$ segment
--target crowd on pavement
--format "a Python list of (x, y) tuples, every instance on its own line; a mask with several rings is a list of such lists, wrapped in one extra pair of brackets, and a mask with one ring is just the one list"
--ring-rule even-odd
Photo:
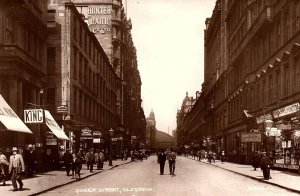
[[(33, 147), (29, 146), (29, 150), (25, 152), (25, 160), (22, 155), (18, 153), (17, 147), (12, 147), (12, 154), (8, 160), (0, 147), (0, 182), (3, 182), (2, 186), (6, 186), (6, 182), (10, 178), (12, 182), (13, 187), (13, 191), (18, 191), (23, 189), (23, 184), (22, 177), (25, 173), (29, 177), (33, 177), (36, 170), (36, 157)], [(68, 149), (67, 149), (62, 158), (63, 158), (64, 166), (67, 176), (72, 176), (72, 179), (80, 180), (81, 178), (80, 173), (82, 169), (82, 165), (86, 164), (88, 170), (92, 173), (95, 164), (97, 170), (103, 170), (103, 166), (104, 162), (108, 160), (109, 155), (108, 150), (98, 149), (94, 150), (92, 147), (86, 154), (80, 147), (78, 153), (72, 152)], [(120, 158), (123, 161), (127, 160), (127, 150), (121, 152)]]

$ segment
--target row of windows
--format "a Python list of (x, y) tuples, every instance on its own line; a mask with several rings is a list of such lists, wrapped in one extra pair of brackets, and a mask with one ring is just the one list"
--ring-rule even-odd
[[(295, 22), (295, 18), (290, 18), (290, 14), (287, 15), (279, 13), (275, 18), (274, 24), (269, 32), (270, 33), (259, 34), (254, 42), (250, 43), (246, 49), (240, 54), (239, 58), (235, 61), (233, 65), (235, 70), (231, 71), (230, 82), (230, 90), (232, 90), (239, 86), (243, 80), (243, 79), (246, 74), (254, 71), (261, 67), (266, 60), (271, 56), (285, 43), (294, 35), (300, 31), (300, 29), (294, 28), (291, 35), (291, 31), (287, 30), (289, 25)], [(300, 2), (297, 4), (300, 10)], [(300, 11), (298, 13), (300, 18)], [(285, 11), (281, 13), (286, 13)], [(283, 23), (282, 21), (287, 21)], [(280, 24), (284, 24), (283, 26)]]
[[(112, 68), (109, 62), (99, 50), (91, 37), (90, 32), (88, 32), (78, 20), (74, 15), (74, 23), (73, 27), (74, 37), (75, 42), (78, 41), (79, 45), (74, 46), (73, 51), (74, 55), (74, 78), (76, 79), (78, 78), (80, 82), (85, 82), (84, 75), (77, 75), (86, 69), (85, 66), (90, 69), (94, 72), (100, 72), (105, 79), (112, 85), (112, 88), (116, 89), (116, 77)], [(79, 30), (79, 36), (77, 33)], [(90, 62), (87, 60), (90, 59)]]
[(74, 86), (73, 95), (73, 105), (72, 109), (71, 109), (73, 113), (79, 115), (79, 116), (84, 118), (84, 119), (96, 122), (103, 124), (116, 120), (116, 116), (110, 111), (116, 112), (116, 97), (114, 97), (109, 101), (107, 102), (109, 107), (110, 106), (112, 107), (109, 109), (104, 107), (99, 103), (89, 96), (80, 90), (75, 87)]
[(251, 111), (259, 109), (264, 107), (279, 100), (284, 99), (289, 96), (295, 93), (300, 91), (300, 60), (299, 55), (291, 55), (290, 58), (276, 67), (273, 68), (271, 72), (263, 75), (252, 85), (247, 88), (243, 94), (243, 96), (239, 96), (233, 100), (229, 104), (229, 116), (230, 120), (235, 120), (239, 118), (241, 113), (241, 109), (247, 109)]
[(43, 60), (43, 47), (44, 43), (35, 32), (30, 29), (26, 26), (22, 25), (11, 18), (11, 17), (7, 16), (5, 19), (5, 44), (16, 44), (30, 55), (31, 57), (40, 62)]

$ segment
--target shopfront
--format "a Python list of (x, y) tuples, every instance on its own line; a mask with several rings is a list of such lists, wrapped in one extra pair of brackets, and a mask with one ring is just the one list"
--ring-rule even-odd
[(296, 170), (294, 169), (299, 169), (300, 149), (300, 129), (298, 119), (300, 105), (299, 103), (295, 103), (274, 111), (273, 114), (274, 120), (273, 131), (271, 131), (270, 137), (272, 137), (272, 154), (271, 154), (273, 161), (273, 166), (277, 168), (282, 168)]
[(22, 155), (25, 146), (18, 146), (18, 144), (15, 139), (17, 136), (17, 138), (26, 134), (33, 134), (31, 131), (17, 115), (8, 104), (4, 99), (0, 93), (0, 137), (1, 139), (0, 146), (5, 154), (9, 155), (13, 146), (17, 146), (19, 150), (19, 151)]

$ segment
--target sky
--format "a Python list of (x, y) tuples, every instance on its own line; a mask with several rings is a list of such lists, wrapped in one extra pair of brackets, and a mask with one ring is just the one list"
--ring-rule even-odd
[(172, 134), (172, 130), (176, 129), (176, 119), (177, 109), (180, 109), (183, 100), (188, 92), (189, 96), (195, 96), (196, 91), (201, 91), (201, 86), (204, 80), (204, 40), (205, 18), (211, 17), (213, 9), (215, 5), (215, 0), (127, 0), (127, 7), (126, 0), (123, 0), (124, 7), (127, 8), (127, 18), (130, 18), (132, 22), (132, 33), (133, 41), (137, 50), (138, 68), (140, 72), (142, 81), (142, 95), (144, 112), (147, 118), (153, 108), (156, 119), (156, 128), (161, 131)]

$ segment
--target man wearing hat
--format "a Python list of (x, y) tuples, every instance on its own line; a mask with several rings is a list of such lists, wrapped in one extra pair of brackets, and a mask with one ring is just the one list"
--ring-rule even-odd
[(14, 189), (13, 191), (17, 191), (18, 189), (16, 181), (18, 181), (20, 187), (18, 188), (21, 190), (22, 190), (23, 184), (21, 177), (21, 172), (22, 174), (25, 170), (25, 168), (24, 161), (22, 155), (18, 154), (17, 151), (18, 151), (17, 147), (13, 147), (12, 150), (13, 155), (10, 156), (9, 168), (9, 172), (13, 174), (12, 175), (11, 178)]

